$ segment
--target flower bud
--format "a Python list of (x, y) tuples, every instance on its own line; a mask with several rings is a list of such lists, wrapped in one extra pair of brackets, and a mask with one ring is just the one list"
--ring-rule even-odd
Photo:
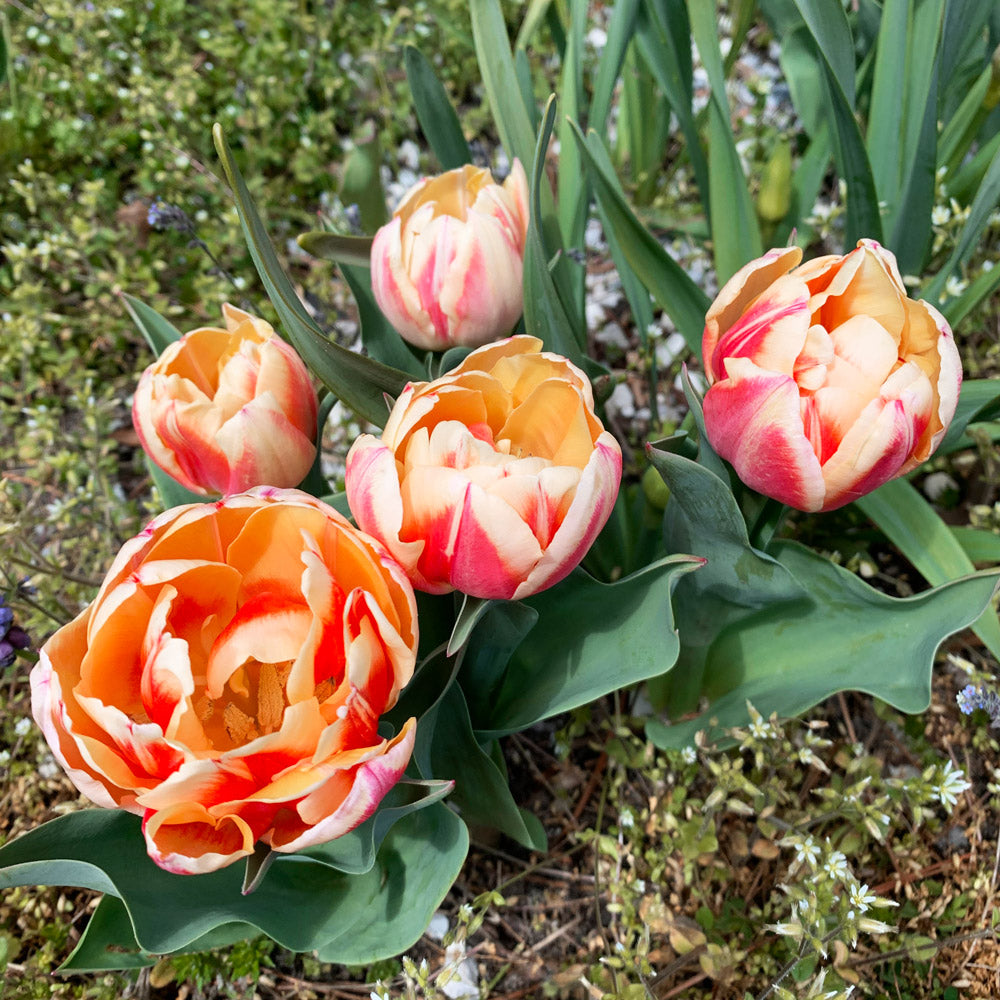
[(495, 184), (489, 170), (468, 165), (421, 181), (407, 193), (388, 223), (377, 231), (370, 251), (373, 294), (386, 317), (404, 339), (421, 349), (442, 350), (455, 345), (478, 346), (509, 334), (521, 315), (523, 259), (529, 214), (527, 178), (517, 159), (503, 185)]
[(189, 490), (202, 495), (238, 493), (262, 484), (283, 488), (297, 486), (310, 469), (316, 455), (317, 399), (308, 371), (294, 349), (278, 337), (267, 323), (228, 304), (223, 307), (226, 329), (200, 327), (169, 346), (142, 375), (133, 400), (133, 423), (143, 446), (152, 461)]

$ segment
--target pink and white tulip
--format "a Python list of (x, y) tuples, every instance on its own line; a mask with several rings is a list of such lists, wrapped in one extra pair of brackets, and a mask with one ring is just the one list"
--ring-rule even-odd
[(188, 489), (200, 495), (229, 495), (262, 485), (296, 487), (308, 473), (316, 455), (317, 399), (309, 374), (294, 348), (280, 339), (268, 323), (226, 303), (222, 308), (227, 328), (198, 328), (165, 349), (157, 361), (143, 372), (133, 400), (133, 424), (149, 459)]
[(707, 313), (702, 355), (710, 387), (704, 399), (705, 431), (714, 450), (733, 465), (741, 480), (759, 492), (803, 511), (827, 511), (843, 506), (923, 463), (941, 442), (955, 413), (962, 378), (959, 355), (949, 326), (940, 313), (925, 301), (908, 299), (893, 254), (871, 240), (861, 240), (852, 253), (822, 257), (802, 264), (799, 248), (775, 249), (746, 265), (728, 281)]
[(501, 186), (495, 183), (489, 170), (468, 165), (419, 182), (407, 193), (390, 222), (376, 232), (371, 253), (372, 286), (375, 298), (386, 317), (403, 338), (421, 349), (442, 350), (455, 345), (478, 346), (509, 334), (521, 315), (523, 260), (529, 214), (527, 178), (519, 161), (515, 159), (510, 174)]
[(591, 386), (585, 375), (562, 356), (542, 352), (539, 339), (520, 335), (474, 351), (457, 368), (431, 383), (409, 383), (396, 402), (381, 438), (362, 434), (347, 455), (346, 486), (350, 507), (360, 527), (383, 542), (419, 590), (438, 594), (456, 590), (481, 598), (519, 599), (558, 583), (579, 563), (610, 515), (618, 493), (622, 467), (621, 448), (595, 415)]
[(122, 808), (142, 816), (148, 854), (161, 867), (173, 873), (194, 874), (215, 870), (250, 855), (258, 841), (280, 852), (293, 852), (339, 837), (366, 819), (406, 768), (413, 746), (416, 720), (410, 719), (392, 740), (378, 735), (379, 716), (392, 707), (413, 672), (418, 638), (414, 593), (404, 574), (379, 543), (361, 533), (333, 509), (303, 493), (263, 488), (213, 503), (176, 507), (159, 516), (121, 549), (92, 605), (45, 644), (31, 673), (32, 711), (54, 754), (78, 789), (99, 806)]

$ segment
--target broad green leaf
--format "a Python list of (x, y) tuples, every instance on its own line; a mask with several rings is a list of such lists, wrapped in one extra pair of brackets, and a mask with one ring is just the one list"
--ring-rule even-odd
[(950, 198), (954, 198), (964, 204), (972, 200), (983, 181), (995, 156), (1000, 148), (1000, 130), (994, 135), (982, 143), (973, 155), (964, 160), (961, 166), (946, 184), (946, 192)]
[(404, 61), (406, 74), (418, 122), (442, 168), (448, 170), (458, 168), (471, 161), (469, 150), (457, 115), (444, 88), (429, 62), (418, 49), (408, 44), (404, 50)]
[(981, 39), (992, 12), (995, 12), (995, 5), (977, 0), (949, 0), (945, 7), (944, 20), (940, 44), (941, 78), (946, 86), (953, 80), (961, 81), (957, 72), (961, 63), (966, 59), (971, 46)]
[(1000, 383), (992, 379), (964, 380), (960, 393), (955, 415), (949, 428), (939, 447), (940, 450), (947, 450), (960, 438), (969, 424), (981, 420), (988, 420), (1000, 414)]
[(410, 813), (430, 806), (444, 798), (452, 789), (452, 783), (447, 780), (418, 781), (402, 779), (388, 791), (376, 812), (363, 823), (348, 833), (331, 841), (303, 851), (301, 855), (349, 874), (363, 874), (373, 867), (378, 852), (385, 838), (396, 822)]
[(691, 743), (697, 730), (709, 730), (709, 739), (721, 736), (720, 730), (748, 722), (747, 701), (764, 715), (797, 716), (838, 691), (853, 690), (871, 694), (908, 713), (921, 712), (929, 705), (934, 654), (943, 639), (971, 623), (988, 604), (996, 589), (1000, 571), (976, 573), (907, 599), (891, 598), (870, 587), (853, 574), (794, 542), (779, 542), (774, 549), (780, 564), (805, 590), (808, 602), (790, 606), (779, 601), (725, 628), (720, 628), (706, 655), (706, 676), (714, 680), (710, 706), (701, 716), (667, 725), (657, 719), (647, 723), (647, 735), (659, 747), (681, 747)]
[(470, 9), (477, 60), (492, 113), (502, 144), (509, 154), (518, 158), (525, 165), (532, 162), (535, 143), (535, 136), (520, 92), (499, 0), (470, 0)]
[(909, 41), (911, 4), (906, 0), (885, 0), (878, 37), (868, 127), (869, 135), (875, 137), (894, 137), (894, 141), (878, 141), (870, 143), (869, 152), (873, 178), (879, 197), (893, 210), (901, 191), (903, 162), (904, 106), (908, 98), (905, 90), (907, 46)]
[(297, 238), (298, 244), (308, 253), (318, 258), (366, 268), (370, 267), (373, 236), (346, 236), (326, 231), (313, 231), (301, 234)]
[(973, 85), (966, 94), (955, 113), (945, 122), (938, 147), (938, 166), (946, 168), (948, 175), (952, 172), (964, 156), (981, 122), (983, 103), (992, 81), (992, 67), (987, 65), (979, 75)]
[(469, 836), (465, 824), (441, 803), (406, 817), (395, 826), (387, 838), (375, 869), (379, 876), (375, 891), (360, 901), (358, 920), (340, 929), (336, 937), (317, 947), (319, 961), (351, 965), (365, 965), (396, 956), (410, 948), (422, 934), (445, 895), (459, 874), (468, 852)]
[(673, 554), (613, 584), (599, 583), (579, 568), (555, 586), (523, 601), (538, 613), (539, 621), (515, 652), (496, 694), (492, 711), (478, 735), (482, 738), (517, 731), (558, 713), (578, 707), (617, 689), (655, 676), (672, 668), (679, 645), (670, 598), (678, 579), (703, 565), (698, 557)]
[(221, 127), (217, 123), (212, 130), (215, 144), (232, 191), (250, 253), (267, 293), (281, 320), (285, 334), (309, 368), (337, 397), (358, 414), (377, 426), (382, 426), (386, 418), (384, 393), (397, 397), (407, 380), (406, 374), (341, 347), (328, 339), (307, 313), (289, 280), (280, 267), (266, 230), (225, 140)]
[(416, 765), (423, 775), (448, 778), (456, 783), (450, 800), (467, 824), (494, 827), (531, 850), (544, 850), (546, 846), (544, 836), (540, 843), (534, 840), (512, 796), (505, 770), (497, 764), (476, 738), (461, 687), (453, 684), (431, 711), (421, 718), (413, 754)]
[(149, 306), (127, 293), (121, 293), (121, 299), (129, 315), (143, 336), (156, 357), (160, 356), (167, 347), (181, 338), (182, 334), (174, 325)]
[[(928, 503), (906, 479), (896, 479), (854, 502), (880, 529), (932, 586), (942, 584), (974, 572), (975, 568), (945, 524)], [(1000, 657), (1000, 623), (996, 610), (990, 607), (985, 610), (972, 628), (996, 657)]]
[(988, 168), (969, 211), (969, 215), (963, 226), (954, 250), (942, 268), (922, 293), (922, 297), (934, 302), (939, 301), (948, 278), (964, 263), (978, 244), (981, 236), (1000, 199), (1000, 147), (998, 147)]
[[(367, 262), (363, 267), (341, 262), (340, 269), (350, 288), (358, 309), (362, 343), (370, 357), (403, 373), (411, 379), (426, 380), (427, 372), (416, 352), (397, 332), (378, 306), (373, 294), (370, 272)], [(389, 413), (386, 408), (383, 422)]]
[(178, 482), (155, 463), (146, 454), (145, 458), (148, 469), (161, 498), (165, 509), (193, 503), (204, 503), (212, 499), (192, 492)]
[(688, 8), (694, 39), (708, 76), (711, 93), (709, 103), (709, 217), (713, 233), (712, 245), (715, 264), (720, 286), (747, 262), (763, 254), (757, 218), (736, 148), (725, 87), (723, 62), (719, 46), (715, 9), (701, 0), (689, 0)]
[(673, 260), (655, 237), (641, 224), (627, 204), (600, 138), (592, 131), (586, 140), (578, 130), (573, 132), (582, 154), (604, 217), (635, 274), (673, 321), (693, 351), (700, 352), (705, 314), (710, 303), (707, 297), (678, 264)]
[[(365, 942), (354, 942), (354, 947), (381, 958), (399, 954), (416, 940), (429, 917), (451, 883), (465, 855), (467, 840), (464, 828), (444, 806), (437, 804), (402, 817), (387, 835), (373, 867), (362, 875), (350, 875), (301, 856), (278, 858), (255, 893), (242, 897), (240, 865), (199, 876), (172, 875), (157, 867), (146, 855), (139, 817), (116, 810), (84, 810), (60, 817), (0, 847), (0, 889), (20, 885), (71, 885), (106, 892), (121, 899), (128, 910), (138, 946), (148, 952), (164, 954), (184, 949), (218, 928), (235, 923), (246, 924), (294, 952), (325, 948), (337, 937), (353, 938), (355, 928), (364, 928)], [(382, 931), (367, 926), (374, 915), (384, 922)], [(351, 945), (344, 943), (342, 954), (354, 954)]]
[(621, 72), (627, 48), (632, 38), (640, 0), (617, 0), (609, 14), (606, 43), (598, 58), (598, 63), (593, 82), (593, 90), (588, 118), (589, 126), (602, 135), (606, 134), (607, 123), (615, 86)]
[(975, 563), (983, 562), (1000, 563), (1000, 534), (985, 530), (968, 527), (951, 527), (951, 532), (969, 560)]
[[(119, 898), (105, 894), (88, 922), (80, 939), (70, 956), (59, 968), (60, 973), (80, 973), (141, 968), (154, 965), (161, 956), (142, 950), (136, 941), (128, 910)], [(251, 925), (236, 922), (218, 926), (180, 949), (180, 953), (201, 952), (223, 947), (257, 936), (257, 930)]]
[(521, 48), (515, 51), (514, 60), (516, 78), (523, 102), (528, 114), (529, 122), (532, 128), (536, 133), (540, 125), (540, 113), (534, 92), (531, 68), (527, 55)]
[(719, 695), (708, 666), (708, 651), (722, 627), (740, 621), (767, 606), (781, 605), (790, 616), (800, 614), (809, 604), (804, 589), (773, 557), (750, 546), (746, 524), (726, 481), (708, 467), (679, 455), (648, 447), (649, 460), (660, 473), (671, 492), (664, 519), (664, 535), (668, 551), (689, 551), (708, 560), (703, 569), (680, 580), (674, 599), (675, 618), (681, 625), (681, 643), (675, 670), (650, 685), (651, 698), (657, 707), (666, 706), (673, 717), (692, 710), (703, 692)]
[(847, 187), (847, 205), (845, 233), (845, 249), (852, 249), (859, 238), (869, 238), (882, 241), (882, 228), (877, 195), (865, 145), (854, 112), (854, 82), (853, 47), (843, 10), (836, 4), (822, 3), (817, 0), (794, 0), (806, 23), (815, 44), (815, 52), (824, 71), (828, 113), (832, 115), (835, 135), (835, 157), (839, 173)]

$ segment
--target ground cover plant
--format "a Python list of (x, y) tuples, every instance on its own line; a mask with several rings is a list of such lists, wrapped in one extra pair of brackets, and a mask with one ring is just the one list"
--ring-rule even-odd
[[(990, 8), (957, 4), (532, 4), (523, 12), (486, 2), (393, 12), (345, 5), (290, 15), (286, 24), (250, 9), (231, 23), (187, 24), (188, 47), (169, 31), (179, 12), (167, 3), (138, 10), (17, 8), (4, 22), (5, 121), (15, 141), (3, 243), (4, 350), (16, 375), (5, 387), (4, 573), (19, 626), (4, 617), (6, 884), (58, 881), (105, 890), (101, 903), (73, 891), (12, 889), (5, 896), (6, 984), (25, 996), (124, 988), (111, 976), (51, 985), (42, 977), (75, 946), (67, 969), (143, 968), (135, 989), (276, 995), (985, 996), (995, 990), (996, 313), (991, 248), (1000, 182), (992, 57), (1000, 31)], [(162, 508), (194, 499), (187, 490), (239, 492), (197, 476), (198, 465), (159, 417), (176, 325), (213, 325), (226, 298), (240, 302), (218, 333), (266, 345), (273, 320), (328, 391), (319, 406), (328, 460), (318, 460), (301, 485), (342, 512), (351, 512), (409, 579), (437, 596), (393, 598), (392, 675), (381, 754), (405, 778), (367, 824), (320, 847), (310, 838), (329, 816), (292, 828), (276, 815), (220, 862), (249, 854), (244, 888), (252, 890), (224, 919), (201, 910), (205, 898), (237, 899), (234, 870), (161, 878), (125, 812), (84, 810), (28, 721), (23, 625), (38, 642), (92, 600), (106, 566), (151, 515), (156, 545), (179, 525), (219, 518), (275, 518), (295, 505), (300, 523), (354, 538), (330, 508), (270, 492), (160, 516)], [(740, 354), (741, 313), (774, 299), (796, 261), (762, 251), (791, 237), (827, 268), (878, 267), (885, 287), (865, 297), (833, 290), (835, 308), (871, 318), (873, 294), (905, 304), (919, 363), (900, 344), (894, 368), (867, 377), (878, 400), (901, 368), (919, 369), (933, 388), (895, 397), (911, 435), (891, 467), (831, 489), (843, 475), (761, 474), (761, 443), (752, 448), (723, 419), (735, 404), (745, 426), (769, 399), (718, 404), (741, 385), (726, 349), (768, 371), (768, 347)], [(583, 459), (590, 504), (608, 520), (580, 569), (572, 569), (599, 529), (561, 511), (533, 564), (484, 572), (482, 545), (444, 565), (409, 555), (377, 469), (389, 449), (404, 465), (410, 423), (450, 397), (451, 421), (488, 376), (520, 403), (509, 367), (530, 372), (539, 344), (561, 356), (548, 401), (541, 395), (511, 441), (537, 456), (546, 414), (573, 412), (589, 427)], [(395, 314), (385, 296), (405, 279), (388, 228), (383, 259), (370, 236), (387, 218), (381, 160), (460, 172), (411, 199), (469, 200), (484, 177), (462, 166), (482, 148), (517, 159), (507, 195), (489, 195), (524, 254), (524, 320), (528, 335), (470, 356), (436, 273)], [(225, 744), (267, 737), (280, 724), (270, 696), (287, 679), (273, 663), (251, 681), (257, 707), (200, 719)], [(202, 872), (221, 867), (218, 853), (193, 853), (159, 803), (145, 814), (150, 857), (163, 868)], [(289, 882), (293, 868), (254, 844), (310, 854), (313, 878), (332, 880), (319, 928), (291, 915), (314, 897)], [(353, 131), (355, 146), (333, 158), (315, 133), (355, 126), (360, 106), (404, 111), (383, 129)], [(58, 651), (77, 641), (64, 628), (35, 672), (36, 701), (71, 655)], [(462, 350), (426, 354), (398, 337), (429, 323)], [(63, 766), (76, 754), (56, 711), (35, 712)], [(127, 425), (127, 400), (148, 357), (124, 310), (160, 357)], [(430, 62), (420, 25), (439, 19), (457, 59)], [(265, 469), (269, 488), (287, 455), (235, 458), (223, 448), (223, 467)], [(129, 60), (113, 113), (92, 74)], [(469, 829), (475, 842), (432, 933), (415, 944), (463, 861)], [(129, 809), (136, 789), (77, 761)], [(823, 431), (822, 460), (849, 438), (844, 415)], [(681, 374), (679, 363), (704, 351), (708, 384)], [(297, 43), (302, 85), (277, 88)], [(596, 601), (618, 628), (603, 639), (590, 621)], [(74, 101), (73, 115), (44, 115), (45, 99)], [(74, 172), (81, 150), (99, 179), (84, 184)], [(558, 454), (582, 454), (569, 430), (554, 443)], [(416, 607), (422, 643), (407, 637), (408, 607)], [(372, 874), (406, 898), (389, 906)], [(161, 910), (139, 899), (143, 885), (160, 894)], [(343, 73), (319, 73), (325, 50)]]

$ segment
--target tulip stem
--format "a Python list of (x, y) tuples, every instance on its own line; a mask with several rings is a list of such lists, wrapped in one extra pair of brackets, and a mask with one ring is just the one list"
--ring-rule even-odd
[(749, 539), (752, 546), (762, 551), (766, 551), (772, 540), (784, 521), (791, 508), (777, 500), (770, 498), (765, 498), (764, 502), (757, 514), (749, 531)]

